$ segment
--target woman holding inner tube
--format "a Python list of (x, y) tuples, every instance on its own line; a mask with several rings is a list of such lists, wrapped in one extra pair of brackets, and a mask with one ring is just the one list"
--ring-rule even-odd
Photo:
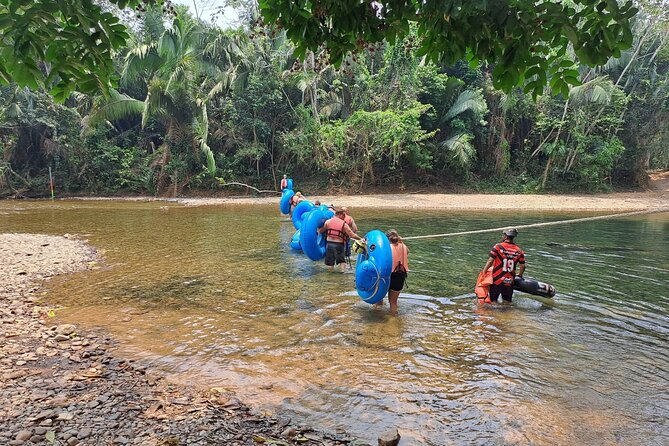
[(333, 217), (326, 221), (322, 227), (317, 230), (320, 233), (326, 232), (326, 252), (324, 262), (332, 271), (335, 265), (341, 265), (342, 273), (346, 265), (345, 249), (347, 240), (351, 238), (361, 241), (361, 237), (356, 234), (345, 221), (346, 214), (342, 208), (337, 208)]
[[(391, 229), (386, 232), (390, 245), (392, 253), (392, 272), (390, 276), (390, 284), (388, 292), (388, 297), (391, 313), (397, 313), (398, 305), (398, 299), (405, 284), (408, 273), (408, 256), (409, 250), (395, 229)], [(383, 300), (375, 305), (379, 307), (383, 305)]]

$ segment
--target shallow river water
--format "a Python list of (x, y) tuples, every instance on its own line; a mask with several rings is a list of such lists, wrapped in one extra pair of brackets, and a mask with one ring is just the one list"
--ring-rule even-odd
[[(362, 303), (354, 292), (353, 273), (330, 273), (320, 264), (289, 250), (288, 243), (294, 231), (273, 206), (186, 207), (166, 202), (59, 201), (51, 202), (0, 202), (0, 232), (78, 233), (104, 252), (104, 263), (99, 269), (52, 280), (48, 285), (50, 300), (63, 306), (57, 320), (104, 327), (123, 343), (126, 353), (181, 379), (227, 388), (260, 410), (287, 415), (302, 423), (331, 430), (342, 429), (372, 442), (386, 428), (397, 425), (403, 436), (402, 445), (499, 444), (669, 444), (669, 213), (524, 230), (516, 241), (527, 253), (527, 276), (538, 277), (559, 289), (553, 305), (547, 306), (517, 293), (512, 307), (477, 309), (470, 290), (497, 233), (409, 242), (411, 272), (397, 318)], [(353, 211), (361, 231), (394, 227), (404, 236), (460, 231), (564, 219), (588, 214), (467, 213), (357, 209)]]

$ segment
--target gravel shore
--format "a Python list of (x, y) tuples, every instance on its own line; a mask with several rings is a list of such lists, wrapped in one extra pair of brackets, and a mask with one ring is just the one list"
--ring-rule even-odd
[(322, 433), (305, 426), (295, 425), (289, 417), (256, 414), (233, 395), (216, 389), (204, 389), (173, 382), (167, 378), (115, 355), (115, 341), (102, 332), (83, 330), (71, 324), (53, 325), (53, 308), (48, 305), (48, 297), (40, 288), (40, 282), (56, 275), (94, 268), (99, 260), (97, 252), (85, 242), (74, 237), (25, 234), (0, 234), (0, 402), (0, 445), (196, 445), (364, 445), (369, 443), (351, 438), (344, 433)]

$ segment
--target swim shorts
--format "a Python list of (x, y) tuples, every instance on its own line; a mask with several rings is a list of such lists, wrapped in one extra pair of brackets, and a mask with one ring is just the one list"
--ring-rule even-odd
[(513, 286), (506, 286), (501, 284), (499, 285), (491, 285), (489, 290), (490, 298), (493, 302), (496, 302), (501, 294), (503, 300), (508, 302), (512, 302)]
[(390, 290), (399, 292), (403, 289), (407, 276), (407, 272), (392, 272), (390, 278)]
[(325, 261), (325, 265), (330, 266), (338, 265), (345, 262), (345, 243), (340, 243), (332, 242), (328, 241), (326, 247)]

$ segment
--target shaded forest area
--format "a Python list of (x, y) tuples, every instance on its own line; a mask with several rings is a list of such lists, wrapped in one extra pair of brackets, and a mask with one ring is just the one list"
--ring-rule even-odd
[(428, 63), (416, 53), (420, 37), (415, 31), (398, 43), (371, 44), (336, 67), (330, 64), (325, 51), (310, 52), (298, 60), (284, 32), (261, 23), (254, 2), (236, 2), (241, 23), (234, 29), (221, 29), (178, 9), (174, 15), (166, 15), (159, 9), (150, 9), (138, 16), (111, 9), (134, 31), (130, 44), (115, 56), (119, 87), (108, 96), (75, 93), (62, 105), (45, 92), (11, 85), (0, 87), (0, 196), (47, 196), (51, 166), (58, 194), (151, 194), (167, 196), (216, 192), (226, 182), (238, 181), (273, 190), (284, 173), (295, 178), (305, 192), (335, 192), (425, 190), (465, 190), (494, 192), (595, 191), (648, 186), (648, 170), (669, 168), (669, 46), (669, 25), (663, 11), (645, 7), (634, 19), (634, 45), (619, 57), (596, 69), (578, 64), (578, 86), (570, 87), (568, 96), (544, 94), (535, 101), (520, 88), (507, 94), (493, 88), (492, 65), (472, 66), (463, 61), (449, 66)]

